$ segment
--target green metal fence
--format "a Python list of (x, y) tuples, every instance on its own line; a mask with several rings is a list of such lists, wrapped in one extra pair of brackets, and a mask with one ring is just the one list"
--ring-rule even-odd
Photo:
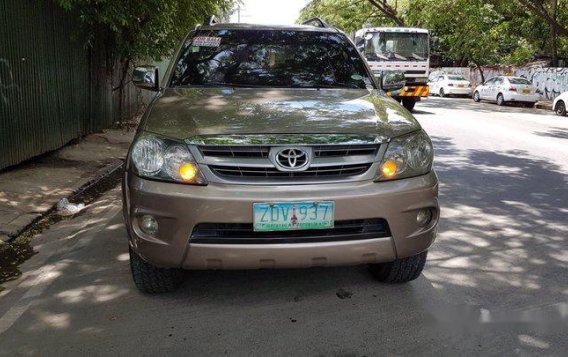
[[(0, 0), (0, 169), (19, 163), (34, 156), (59, 148), (74, 138), (100, 130), (112, 124), (117, 115), (117, 93), (112, 92), (112, 79), (107, 72), (105, 48), (86, 49), (81, 41), (71, 39), (77, 38), (79, 25), (73, 17), (48, 0)], [(127, 114), (132, 114), (137, 104), (137, 92), (127, 87), (124, 107)]]

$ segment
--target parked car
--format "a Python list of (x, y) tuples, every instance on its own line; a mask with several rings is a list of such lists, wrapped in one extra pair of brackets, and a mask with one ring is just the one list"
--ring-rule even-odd
[(430, 82), (429, 81), (430, 93), (442, 97), (449, 95), (454, 95), (471, 96), (471, 83), (467, 79), (460, 75), (440, 75)]
[[(132, 80), (139, 87), (157, 91), (157, 95), (145, 113), (129, 152), (123, 180), (124, 217), (129, 238), (131, 272), (136, 286), (144, 292), (155, 293), (172, 290), (181, 283), (184, 269), (241, 269), (286, 268), (369, 264), (371, 273), (378, 281), (405, 282), (418, 278), (425, 264), (428, 249), (435, 239), (439, 216), (437, 176), (432, 166), (433, 150), (431, 140), (411, 113), (383, 93), (385, 89), (398, 90), (404, 85), (403, 76), (386, 75), (380, 85), (357, 50), (345, 34), (320, 22), (320, 26), (292, 26), (276, 27), (225, 23), (204, 25), (190, 32), (177, 52), (161, 83), (155, 66), (137, 67)], [(390, 77), (398, 88), (388, 88)]]
[(553, 102), (553, 106), (552, 107), (556, 114), (560, 116), (566, 116), (567, 114), (567, 108), (566, 106), (568, 102), (568, 92), (563, 92), (563, 93), (556, 97)]
[(511, 102), (516, 102), (524, 104), (531, 107), (539, 100), (540, 96), (538, 89), (528, 80), (522, 77), (498, 76), (487, 81), (476, 87), (473, 94), (473, 100), (477, 102), (484, 100), (494, 101), (501, 106)]

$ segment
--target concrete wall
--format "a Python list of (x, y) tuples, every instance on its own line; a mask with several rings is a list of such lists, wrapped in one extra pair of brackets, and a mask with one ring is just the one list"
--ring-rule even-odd
[[(485, 80), (492, 78), (499, 75), (510, 75), (522, 77), (529, 79), (542, 92), (542, 100), (552, 100), (560, 94), (568, 90), (568, 68), (556, 68), (546, 67), (539, 65), (531, 65), (533, 66), (517, 67), (510, 66), (506, 67), (483, 67), (483, 71)], [(478, 69), (474, 68), (464, 68), (458, 67), (454, 68), (449, 67), (445, 68), (436, 68), (431, 70), (431, 78), (440, 74), (457, 74), (462, 75), (471, 81), (473, 86), (481, 83), (481, 75)]]

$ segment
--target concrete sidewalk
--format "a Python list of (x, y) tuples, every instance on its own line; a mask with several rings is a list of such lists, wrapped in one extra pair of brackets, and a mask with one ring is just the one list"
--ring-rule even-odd
[(87, 136), (60, 149), (0, 172), (0, 240), (6, 241), (15, 237), (32, 223), (51, 210), (62, 199), (70, 196), (122, 164), (135, 131), (134, 129), (111, 129)]

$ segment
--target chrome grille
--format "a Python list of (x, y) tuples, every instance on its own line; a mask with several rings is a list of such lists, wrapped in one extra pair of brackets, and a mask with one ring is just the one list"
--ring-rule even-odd
[[(208, 180), (215, 182), (255, 183), (280, 184), (284, 182), (291, 184), (350, 181), (372, 179), (374, 175), (371, 169), (378, 160), (381, 143), (318, 144), (308, 145), (292, 145), (288, 144), (278, 145), (197, 145), (191, 148), (198, 162), (205, 170)], [(308, 167), (295, 170), (285, 170), (278, 166), (278, 161), (277, 153), (286, 148), (295, 149), (304, 148), (311, 157)]]

